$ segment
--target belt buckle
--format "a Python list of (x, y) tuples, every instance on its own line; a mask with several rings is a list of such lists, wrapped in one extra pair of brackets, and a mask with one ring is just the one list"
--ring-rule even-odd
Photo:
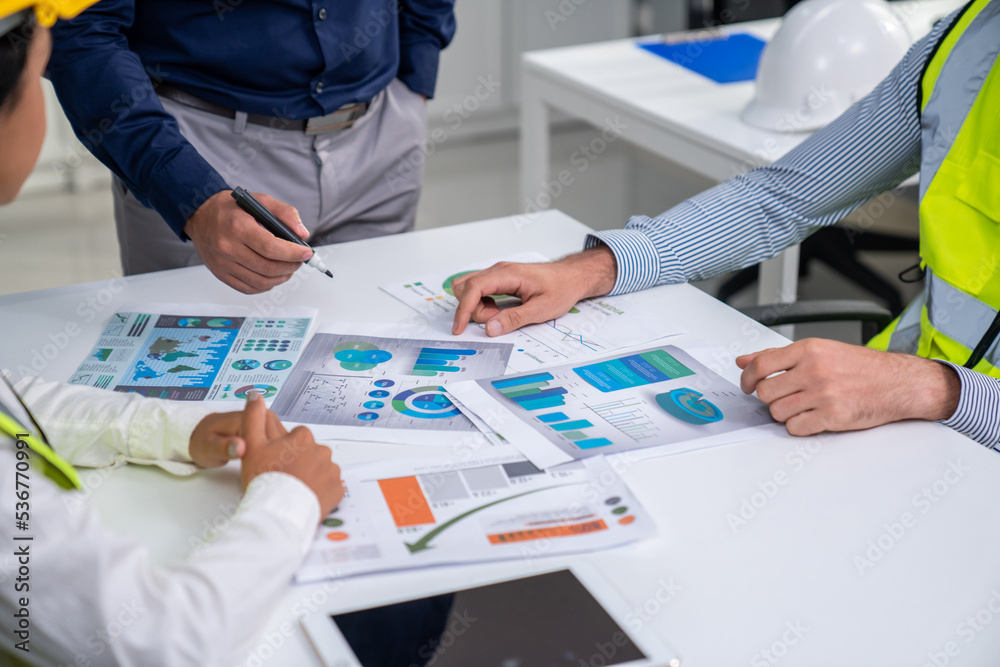
[(355, 103), (342, 107), (336, 111), (320, 117), (314, 117), (307, 120), (304, 133), (308, 136), (338, 132), (350, 127), (365, 114), (368, 108), (368, 103)]

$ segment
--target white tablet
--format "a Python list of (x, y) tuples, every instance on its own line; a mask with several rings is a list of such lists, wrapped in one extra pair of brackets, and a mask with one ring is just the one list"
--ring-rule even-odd
[(663, 667), (680, 667), (679, 657), (654, 636), (646, 624), (638, 620), (615, 590), (591, 567), (576, 564), (569, 569), (562, 569), (522, 578), (495, 581), (459, 590), (432, 591), (428, 596), (414, 599), (392, 600), (362, 609), (334, 609), (308, 617), (302, 624), (326, 667)]

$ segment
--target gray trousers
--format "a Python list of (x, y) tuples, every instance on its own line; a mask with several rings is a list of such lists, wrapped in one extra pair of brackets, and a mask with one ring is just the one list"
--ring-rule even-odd
[[(241, 186), (252, 192), (263, 192), (297, 208), (311, 235), (309, 242), (315, 246), (403, 232), (413, 229), (421, 184), (426, 123), (425, 101), (397, 79), (375, 97), (367, 113), (351, 127), (338, 133), (309, 136), (300, 131), (280, 130), (246, 123), (243, 113), (229, 119), (161, 98), (164, 109), (176, 118), (182, 134), (232, 187)], [(192, 242), (180, 240), (157, 212), (142, 205), (116, 177), (112, 189), (123, 271), (127, 275), (201, 264)]]

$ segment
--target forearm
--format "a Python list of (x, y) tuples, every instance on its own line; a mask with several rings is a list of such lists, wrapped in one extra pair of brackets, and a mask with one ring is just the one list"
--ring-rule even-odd
[(60, 22), (53, 30), (53, 53), (48, 70), (61, 104), (79, 139), (90, 151), (120, 178), (142, 203), (156, 209), (180, 236), (187, 219), (206, 198), (227, 187), (224, 180), (181, 134), (175, 119), (162, 108), (151, 81), (169, 79), (169, 73), (154, 67), (147, 69), (129, 46), (123, 32), (132, 22), (134, 3), (120, 0), (104, 0), (72, 21)]
[(759, 263), (809, 236), (817, 227), (832, 225), (878, 194), (897, 185), (919, 169), (920, 123), (914, 100), (925, 60), (939, 39), (943, 25), (915, 45), (887, 78), (843, 115), (775, 163), (738, 176), (695, 197), (654, 218), (643, 216), (632, 217), (625, 230), (597, 233), (588, 239), (588, 248), (598, 241), (607, 244), (614, 252), (619, 268), (613, 295), (663, 284), (706, 278)]
[(46, 382), (33, 378), (24, 378), (16, 387), (42, 427), (56, 452), (73, 464), (90, 467), (112, 466), (127, 462), (158, 465), (177, 475), (194, 471), (188, 449), (194, 427), (211, 411), (204, 405), (181, 403), (54, 382)]
[[(208, 665), (229, 664), (234, 650), (253, 636), (284, 593), (314, 536), (320, 515), (315, 494), (295, 478), (278, 472), (256, 477), (239, 504), (222, 504), (208, 522), (218, 534), (197, 533), (185, 538), (185, 544), (192, 552), (184, 562), (166, 567), (153, 567), (143, 545), (104, 530), (99, 524), (97, 514), (89, 502), (66, 503), (79, 494), (64, 492), (49, 484), (33, 485), (32, 513), (45, 519), (35, 523), (31, 565), (47, 575), (31, 582), (32, 662), (37, 664)], [(0, 587), (0, 628), (10, 637), (17, 599), (13, 587)], [(0, 581), (16, 576), (17, 559), (0, 559)], [(0, 479), (0, 498), (13, 498), (12, 482)], [(0, 538), (10, 539), (9, 526), (0, 526)], [(0, 458), (11, 454), (0, 450)]]
[(954, 364), (949, 364), (958, 375), (961, 386), (957, 407), (950, 417), (941, 422), (946, 425), (982, 444), (990, 448), (1000, 450), (1000, 380)]
[(404, 4), (399, 16), (400, 46), (400, 63), (397, 75), (410, 89), (429, 98), (433, 97), (437, 75), (440, 51), (450, 43), (455, 31), (454, 0), (415, 0)]

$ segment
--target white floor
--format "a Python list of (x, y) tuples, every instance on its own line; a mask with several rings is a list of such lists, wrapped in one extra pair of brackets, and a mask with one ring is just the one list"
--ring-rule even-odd
[[(108, 182), (82, 193), (27, 194), (0, 212), (0, 295), (114, 277), (120, 270)], [(417, 228), (435, 227), (518, 213), (525, 209), (517, 194), (517, 138), (511, 133), (486, 140), (442, 145), (427, 161), (424, 192), (418, 212)], [(707, 180), (671, 166), (623, 142), (608, 149), (557, 198), (555, 206), (596, 229), (621, 228), (632, 214), (656, 214), (711, 185)], [(800, 284), (800, 298), (870, 298), (865, 293), (819, 265)], [(577, 127), (558, 131), (553, 143), (553, 168), (555, 172), (568, 166), (571, 153), (595, 136), (595, 130)], [(916, 254), (872, 253), (865, 258), (887, 277), (916, 262)], [(859, 328), (853, 324), (800, 326), (796, 336), (819, 335), (857, 342)], [(749, 305), (755, 300), (752, 288), (737, 296), (736, 305)], [(716, 278), (699, 286), (712, 292), (721, 281)], [(900, 284), (908, 298), (916, 292), (916, 286)]]

